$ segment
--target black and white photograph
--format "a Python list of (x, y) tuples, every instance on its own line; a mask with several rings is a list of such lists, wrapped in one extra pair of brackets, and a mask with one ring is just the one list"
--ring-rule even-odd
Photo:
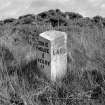
[(105, 0), (0, 0), (0, 105), (105, 105)]

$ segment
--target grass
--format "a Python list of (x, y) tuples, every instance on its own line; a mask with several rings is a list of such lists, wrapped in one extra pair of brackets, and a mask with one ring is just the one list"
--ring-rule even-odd
[[(98, 48), (95, 42), (99, 36), (95, 37), (95, 41), (93, 40), (92, 40), (95, 34), (90, 35), (91, 33), (87, 34), (86, 27), (84, 35), (82, 28), (74, 26), (65, 26), (67, 27), (60, 26), (58, 27), (46, 26), (36, 25), (37, 26), (33, 25), (26, 24), (28, 25), (21, 24), (23, 25), (18, 25), (12, 28), (7, 26), (6, 25), (7, 29), (3, 28), (4, 32), (3, 30), (2, 34), (6, 33), (5, 34), (10, 37), (7, 38), (13, 39), (15, 35), (15, 37), (20, 36), (21, 39), (19, 43), (22, 43), (15, 45), (11, 44), (12, 40), (10, 40), (9, 44), (7, 40), (6, 39), (5, 44), (7, 46), (0, 46), (0, 92), (0, 96), (1, 104), (6, 105), (14, 105), (12, 104), (19, 105), (103, 105), (105, 104), (104, 100), (105, 96), (104, 90), (105, 92), (104, 73), (104, 59), (102, 59), (104, 55), (100, 55), (105, 52), (104, 51), (102, 52), (103, 47), (101, 50), (97, 50)], [(67, 32), (68, 36), (68, 56), (67, 73), (61, 82), (54, 83), (50, 81), (48, 81), (44, 75), (39, 70), (36, 65), (36, 59), (31, 60), (27, 61), (27, 59), (23, 59), (26, 51), (31, 46), (35, 47), (37, 43), (38, 34), (49, 29), (53, 29)], [(99, 46), (101, 43), (102, 37), (99, 41), (98, 39)], [(94, 31), (93, 30), (89, 28), (90, 32)], [(98, 91), (101, 89), (102, 93)], [(14, 50), (16, 54), (15, 56), (14, 54)], [(20, 61), (21, 56), (23, 57)], [(98, 96), (97, 99), (95, 96)], [(27, 48), (27, 44), (28, 42), (28, 46)], [(21, 61), (22, 59), (22, 62), (18, 62)], [(92, 98), (93, 95), (94, 97)]]
[[(6, 103), (3, 104), (6, 105), (8, 101), (8, 105), (10, 105), (14, 103), (17, 105), (35, 105), (33, 104), (42, 105), (71, 105), (69, 104), (76, 105), (85, 105), (83, 104), (89, 105), (91, 102), (91, 105), (95, 105), (95, 104), (92, 100), (90, 95), (86, 94), (91, 90), (92, 92), (92, 87), (93, 89), (91, 82), (93, 82), (91, 78), (88, 76), (92, 76), (91, 75), (90, 71), (85, 70), (80, 72), (80, 70), (74, 69), (72, 71), (70, 64), (69, 64), (67, 72), (67, 74), (61, 82), (62, 83), (53, 83), (46, 80), (43, 75), (39, 75), (41, 74), (37, 68), (36, 64), (36, 60), (30, 62), (26, 65), (15, 67), (10, 69), (6, 69), (8, 68), (5, 62), (6, 61), (1, 61), (2, 63), (2, 78), (1, 82), (4, 84), (5, 82), (5, 84), (3, 87), (2, 92), (6, 87), (8, 95), (9, 96), (6, 96), (7, 101), (4, 100), (6, 99), (3, 99)], [(68, 57), (68, 62), (71, 62), (69, 55)], [(4, 79), (3, 75), (7, 76)], [(4, 60), (3, 58), (2, 60)], [(5, 70), (5, 74), (4, 72)]]

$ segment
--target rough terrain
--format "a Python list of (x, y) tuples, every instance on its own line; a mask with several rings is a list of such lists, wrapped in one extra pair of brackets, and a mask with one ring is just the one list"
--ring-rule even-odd
[[(98, 16), (92, 18), (84, 17), (77, 13), (67, 12), (63, 12), (58, 9), (46, 11), (37, 15), (30, 14), (22, 16), (17, 19), (7, 19), (0, 21), (0, 105), (105, 105), (105, 47), (105, 18)], [(65, 31), (68, 35), (68, 65), (67, 74), (63, 80), (59, 83), (53, 83), (47, 80), (43, 74), (41, 74), (36, 65), (36, 48), (38, 39), (38, 35), (42, 32), (47, 30), (54, 30)]]

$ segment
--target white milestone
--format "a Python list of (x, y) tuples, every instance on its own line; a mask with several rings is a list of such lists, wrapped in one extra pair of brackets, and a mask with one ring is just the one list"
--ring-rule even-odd
[(40, 34), (39, 37), (37, 49), (37, 64), (39, 69), (45, 74), (47, 78), (53, 81), (56, 81), (61, 79), (65, 76), (67, 69), (67, 34), (64, 32), (52, 30), (48, 31), (47, 31)]

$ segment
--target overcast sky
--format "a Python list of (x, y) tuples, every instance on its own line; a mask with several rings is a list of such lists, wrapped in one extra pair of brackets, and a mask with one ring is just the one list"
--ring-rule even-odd
[(84, 16), (92, 17), (96, 15), (100, 15), (104, 17), (105, 17), (105, 0), (0, 0), (0, 17), (1, 19), (13, 17), (13, 18), (17, 18), (18, 16), (28, 14), (28, 13), (31, 14), (31, 13), (36, 14), (46, 10), (59, 8), (60, 9), (63, 11), (73, 12), (77, 12), (83, 15)]

